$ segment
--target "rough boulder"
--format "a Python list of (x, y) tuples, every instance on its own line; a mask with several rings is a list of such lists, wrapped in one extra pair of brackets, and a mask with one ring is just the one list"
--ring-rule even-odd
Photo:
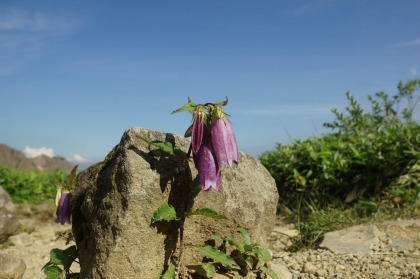
[[(187, 152), (190, 141), (178, 135), (163, 133), (142, 128), (130, 128), (124, 134), (120, 142), (107, 156), (103, 162), (94, 165), (79, 174), (72, 201), (73, 231), (79, 251), (82, 278), (157, 278), (178, 254), (179, 245), (178, 222), (151, 222), (154, 213), (164, 202), (173, 205), (180, 214), (183, 209), (185, 190), (185, 165), (175, 157), (151, 146), (138, 139), (137, 135), (157, 140), (171, 142), (176, 148)], [(185, 244), (205, 244), (211, 235), (231, 236), (241, 240), (238, 227), (247, 229), (253, 241), (264, 246), (268, 237), (274, 226), (278, 194), (274, 180), (263, 166), (253, 156), (240, 152), (239, 164), (223, 169), (219, 193), (213, 190), (194, 193), (190, 204), (193, 209), (208, 208), (226, 216), (225, 220), (216, 220), (201, 216), (188, 216), (185, 226)], [(191, 248), (184, 250), (183, 262), (187, 265), (201, 261), (203, 257)], [(191, 162), (191, 178), (195, 177), (198, 173)]]

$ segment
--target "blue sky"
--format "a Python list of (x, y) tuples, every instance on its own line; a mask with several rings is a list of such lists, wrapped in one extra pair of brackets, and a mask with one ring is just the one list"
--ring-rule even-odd
[(170, 115), (170, 112), (184, 105), (189, 97), (196, 103), (217, 102), (229, 97), (229, 103), (225, 110), (230, 115), (240, 150), (258, 157), (263, 152), (275, 148), (276, 142), (288, 143), (293, 138), (302, 139), (327, 132), (321, 124), (333, 120), (332, 108), (344, 109), (347, 104), (345, 94), (348, 90), (362, 103), (367, 103), (367, 95), (383, 90), (392, 95), (396, 92), (397, 82), (420, 77), (420, 1), (361, 0), (267, 1), (217, 1), (12, 1), (2, 0), (0, 4), (0, 142), (26, 152), (28, 156), (40, 153), (57, 155), (87, 163), (101, 160), (118, 143), (125, 129), (138, 126), (182, 135), (192, 119), (189, 113)]

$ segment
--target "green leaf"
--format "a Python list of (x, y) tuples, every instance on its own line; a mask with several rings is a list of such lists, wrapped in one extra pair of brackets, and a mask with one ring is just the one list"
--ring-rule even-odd
[(234, 273), (235, 279), (240, 279), (241, 278), (238, 271), (232, 271), (233, 275)]
[(174, 150), (172, 143), (168, 142), (164, 142), (156, 140), (152, 140), (148, 138), (142, 137), (137, 135), (137, 137), (147, 143), (160, 149), (173, 155), (175, 155)]
[(189, 111), (192, 115), (193, 114), (197, 106), (196, 104), (190, 101), (182, 107), (176, 110), (171, 113), (172, 114), (185, 111)]
[(181, 220), (181, 217), (178, 216), (173, 206), (168, 204), (164, 204), (160, 206), (158, 210), (154, 212), (153, 216), (152, 223), (154, 222), (163, 220), (168, 221), (177, 220)]
[(44, 273), (47, 277), (47, 279), (64, 279), (66, 278), (66, 274), (64, 270), (63, 270), (57, 266), (49, 266), (44, 269)]
[(227, 218), (223, 215), (219, 214), (216, 212), (210, 209), (206, 208), (201, 208), (203, 209), (198, 209), (194, 211), (191, 211), (185, 214), (188, 216), (191, 215), (199, 215), (208, 217), (216, 219), (225, 219)]
[(73, 245), (69, 247), (64, 250), (64, 253), (74, 260), (75, 259), (78, 257), (78, 251), (76, 245)]
[(71, 246), (65, 250), (63, 250), (56, 248), (51, 250), (50, 253), (50, 262), (53, 264), (58, 265), (62, 265), (65, 269), (69, 269), (73, 262), (77, 256), (77, 249), (74, 253), (75, 246)]
[(171, 142), (165, 142), (156, 140), (152, 140), (148, 138), (142, 137), (137, 135), (137, 137), (145, 142), (162, 150), (172, 155), (181, 156), (182, 156), (183, 159), (186, 159), (186, 153), (181, 150), (177, 149), (174, 148)]
[(230, 245), (235, 245), (236, 247), (239, 251), (243, 252), (245, 251), (244, 248), (238, 241), (231, 237), (227, 237), (226, 240)]
[(254, 248), (250, 245), (244, 245), (244, 250), (246, 251), (250, 251)]
[(260, 270), (271, 277), (273, 279), (278, 279), (278, 277), (276, 273), (272, 270), (268, 268), (263, 266), (264, 267), (260, 267)]
[(253, 267), (254, 261), (252, 257), (247, 256), (246, 255), (244, 260), (250, 269), (254, 268)]
[(205, 256), (214, 260), (222, 264), (223, 266), (228, 267), (233, 269), (237, 269), (239, 268), (234, 260), (224, 253), (210, 246), (208, 246), (194, 245), (193, 247), (200, 252)]
[(206, 278), (210, 278), (214, 277), (216, 271), (214, 266), (212, 264), (208, 263), (203, 263), (201, 264), (192, 266), (188, 266), (188, 268), (193, 270), (199, 275)]
[(175, 279), (175, 265), (172, 263), (171, 263), (168, 268), (166, 272), (159, 278), (163, 279)]
[(193, 180), (190, 186), (191, 192), (196, 193), (200, 192), (201, 191), (201, 187), (199, 187), (199, 176), (197, 175)]
[(223, 239), (218, 235), (214, 235), (209, 238), (212, 239), (213, 239), (217, 241), (218, 243), (223, 244)]
[(247, 245), (251, 245), (251, 241), (250, 237), (248, 233), (245, 229), (241, 228), (238, 229), (242, 236), (245, 244)]
[(271, 260), (271, 256), (269, 252), (267, 250), (260, 248), (256, 247), (258, 248), (254, 248), (251, 252), (252, 253), (261, 261), (267, 261)]

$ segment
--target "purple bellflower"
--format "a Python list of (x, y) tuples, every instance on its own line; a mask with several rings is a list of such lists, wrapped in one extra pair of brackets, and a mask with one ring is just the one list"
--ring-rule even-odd
[(54, 221), (57, 223), (61, 223), (63, 226), (66, 222), (70, 224), (70, 218), (71, 214), (70, 207), (70, 200), (72, 196), (72, 194), (66, 191), (64, 191), (58, 190), (56, 196), (56, 200), (55, 200), (57, 208), (56, 215), (57, 213), (57, 219)]
[(221, 107), (216, 107), (215, 110), (210, 130), (211, 132), (211, 139), (212, 145), (217, 163), (220, 168), (221, 168), (222, 163), (230, 167), (232, 166), (232, 161), (238, 162), (239, 154), (236, 139), (229, 121), (226, 116)]
[(56, 181), (50, 181), (57, 186), (57, 191), (55, 199), (55, 203), (57, 207), (56, 215), (57, 215), (55, 222), (60, 223), (63, 225), (66, 223), (64, 222), (71, 223), (70, 219), (71, 219), (70, 201), (72, 196), (71, 191), (72, 193), (72, 188), (73, 182), (76, 176), (76, 172), (79, 165), (73, 167), (68, 178), (67, 184), (66, 186)]
[(194, 163), (198, 171), (199, 181), (199, 185), (202, 190), (209, 190), (211, 187), (218, 191), (219, 189), (220, 175), (220, 170), (215, 160), (214, 154), (211, 142), (209, 140), (205, 140), (201, 145), (199, 151), (195, 154), (193, 154)]
[(203, 134), (204, 126), (206, 115), (202, 107), (202, 105), (198, 105), (197, 109), (194, 113), (194, 118), (191, 137), (193, 154), (194, 153), (195, 155), (199, 150), (203, 140)]

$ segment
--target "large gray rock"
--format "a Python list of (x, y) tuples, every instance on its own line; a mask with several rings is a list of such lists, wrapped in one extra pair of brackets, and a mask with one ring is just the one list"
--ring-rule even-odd
[[(178, 221), (150, 223), (154, 213), (164, 202), (173, 205), (179, 213), (183, 210), (185, 191), (185, 165), (174, 157), (145, 143), (136, 137), (138, 135), (156, 140), (172, 142), (177, 148), (187, 152), (190, 141), (178, 135), (167, 134), (142, 128), (131, 128), (125, 132), (119, 144), (111, 151), (103, 162), (92, 166), (79, 174), (72, 201), (73, 215), (73, 230), (79, 250), (81, 270), (81, 278), (157, 278), (164, 270), (170, 261), (177, 257), (179, 245)], [(204, 244), (211, 235), (232, 236), (241, 240), (237, 228), (242, 227), (248, 230), (253, 241), (265, 245), (267, 238), (274, 226), (278, 194), (274, 180), (263, 166), (254, 157), (240, 152), (239, 163), (231, 168), (223, 169), (219, 192), (212, 190), (193, 194), (192, 209), (210, 208), (226, 216), (227, 220), (215, 220), (200, 216), (188, 217), (185, 226), (185, 244)], [(190, 264), (202, 260), (202, 256), (190, 248), (184, 250), (183, 263)], [(191, 162), (191, 176), (195, 177), (197, 172)]]
[(325, 248), (337, 253), (342, 254), (372, 253), (375, 245), (379, 244), (379, 233), (380, 233), (375, 225), (368, 226), (358, 225), (360, 226), (355, 226), (341, 230), (326, 233), (323, 240), (320, 244), (320, 247)]
[(16, 252), (9, 250), (7, 251), (0, 251), (0, 279), (21, 279), (26, 269), (26, 265), (22, 258)]
[(19, 225), (19, 221), (18, 221), (16, 212), (16, 208), (11, 199), (8, 193), (0, 186), (0, 242), (6, 239), (15, 232)]

